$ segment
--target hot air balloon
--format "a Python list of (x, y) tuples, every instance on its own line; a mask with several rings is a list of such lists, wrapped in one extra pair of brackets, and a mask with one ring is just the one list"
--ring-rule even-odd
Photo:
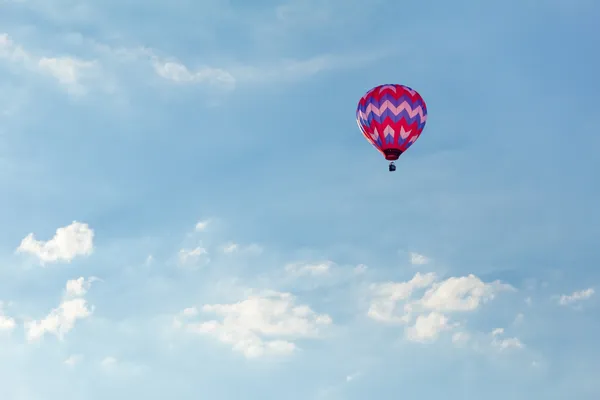
[(367, 92), (359, 101), (356, 113), (357, 123), (364, 136), (378, 151), (384, 155), (385, 159), (390, 161), (389, 171), (396, 171), (394, 163), (420, 136), (425, 126), (427, 118), (427, 109), (426, 104), (420, 94), (411, 88), (400, 84), (386, 84), (375, 87)]

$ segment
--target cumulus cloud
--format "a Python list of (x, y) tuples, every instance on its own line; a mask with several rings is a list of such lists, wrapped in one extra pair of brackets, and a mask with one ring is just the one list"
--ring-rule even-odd
[(438, 312), (432, 312), (427, 315), (421, 315), (417, 317), (414, 325), (406, 329), (406, 337), (412, 341), (422, 342), (431, 341), (437, 339), (440, 333), (440, 332), (451, 329), (448, 317)]
[[(415, 290), (422, 289), (430, 286), (435, 280), (437, 276), (433, 273), (424, 274), (418, 273), (409, 281), (403, 282), (390, 282), (379, 284), (373, 284), (371, 288), (373, 293), (373, 297), (368, 312), (368, 316), (373, 319), (381, 322), (394, 323), (405, 323), (410, 321), (410, 315), (405, 312), (399, 313), (397, 312), (401, 302), (410, 298)], [(402, 309), (407, 312), (410, 307), (406, 307)]]
[(81, 277), (78, 278), (73, 280), (69, 280), (66, 285), (66, 296), (71, 297), (81, 297), (85, 295), (88, 291), (90, 289), (91, 285), (94, 281), (98, 281), (99, 279), (95, 277), (91, 277), (87, 279)]
[(210, 223), (210, 220), (202, 220), (198, 222), (197, 222), (195, 226), (195, 230), (198, 232), (205, 231), (208, 227)]
[(94, 232), (87, 224), (75, 221), (71, 224), (57, 229), (53, 238), (47, 241), (41, 241), (36, 239), (32, 232), (22, 240), (16, 251), (18, 253), (28, 253), (37, 257), (40, 261), (42, 265), (46, 263), (53, 263), (62, 261), (71, 262), (76, 256), (88, 256), (92, 254), (94, 248), (93, 244)]
[(569, 295), (561, 295), (559, 299), (559, 304), (564, 306), (576, 303), (590, 298), (595, 292), (594, 288), (589, 288), (584, 290), (576, 291)]
[(28, 341), (35, 341), (40, 339), (47, 334), (53, 334), (61, 340), (63, 340), (64, 336), (74, 328), (77, 320), (88, 318), (92, 315), (94, 309), (89, 307), (87, 302), (83, 295), (86, 294), (88, 286), (93, 280), (86, 280), (82, 277), (74, 280), (69, 280), (66, 284), (66, 293), (61, 304), (50, 312), (47, 316), (40, 320), (26, 323), (26, 335)]
[[(514, 290), (511, 286), (499, 282), (485, 283), (475, 276), (453, 277), (439, 282), (435, 273), (422, 274), (418, 272), (411, 280), (404, 282), (391, 282), (372, 285), (372, 298), (368, 316), (376, 321), (388, 323), (410, 324), (414, 319), (414, 324), (406, 329), (406, 337), (410, 340), (420, 341), (437, 339), (440, 332), (453, 329), (459, 324), (451, 323), (446, 313), (472, 312), (485, 303), (491, 300), (501, 291)], [(418, 291), (424, 293), (418, 299), (413, 296)]]
[[(246, 299), (237, 303), (205, 305), (201, 308), (203, 313), (212, 313), (222, 318), (222, 321), (214, 320), (199, 322), (192, 322), (187, 319), (182, 320), (176, 319), (176, 325), (189, 332), (212, 336), (224, 343), (230, 344), (234, 351), (240, 352), (249, 358), (271, 355), (288, 355), (298, 349), (294, 340), (304, 338), (319, 338), (322, 328), (332, 324), (332, 318), (326, 314), (318, 314), (306, 305), (296, 305), (296, 298), (289, 293), (267, 292), (256, 295), (251, 295)], [(186, 316), (191, 317), (188, 311)]]
[(511, 286), (499, 282), (485, 283), (473, 274), (463, 277), (453, 277), (439, 283), (436, 283), (428, 290), (420, 301), (420, 305), (427, 309), (447, 312), (464, 311), (472, 311), (478, 308), (482, 304), (493, 299), (501, 291), (512, 290)]
[(4, 33), (0, 35), (0, 58), (21, 66), (29, 70), (52, 77), (60, 84), (67, 88), (72, 94), (81, 94), (85, 92), (85, 81), (90, 78), (98, 75), (99, 67), (96, 61), (89, 61), (67, 56), (57, 57), (40, 56), (29, 51), (14, 42), (8, 34)]

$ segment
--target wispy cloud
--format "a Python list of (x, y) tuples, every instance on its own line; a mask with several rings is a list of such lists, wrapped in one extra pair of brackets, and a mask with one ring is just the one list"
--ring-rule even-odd
[(231, 90), (235, 88), (236, 80), (232, 74), (223, 69), (208, 67), (201, 67), (191, 71), (183, 64), (171, 61), (159, 61), (155, 60), (153, 63), (154, 69), (159, 76), (165, 79), (181, 84), (208, 84), (217, 86), (225, 90)]
[(75, 57), (67, 56), (47, 56), (35, 54), (14, 42), (8, 34), (4, 33), (0, 35), (0, 59), (4, 59), (16, 66), (53, 78), (59, 84), (64, 87), (72, 94), (84, 94), (87, 90), (86, 86), (88, 82), (99, 78), (100, 70), (98, 63), (94, 60), (83, 60)]
[(303, 59), (292, 59), (274, 60), (258, 65), (246, 65), (238, 63), (218, 68), (205, 66), (191, 68), (180, 62), (173, 60), (164, 60), (152, 55), (152, 62), (156, 73), (163, 78), (178, 84), (209, 84), (227, 91), (232, 90), (239, 86), (250, 85), (276, 85), (284, 83), (293, 83), (300, 82), (319, 74), (342, 69), (348, 69), (361, 67), (382, 57), (382, 54), (350, 54), (344, 55), (326, 54)]
[(327, 261), (319, 263), (292, 263), (285, 266), (286, 271), (292, 275), (296, 276), (300, 276), (307, 275), (316, 276), (325, 275), (329, 273), (334, 263), (330, 261)]
[(564, 294), (560, 296), (559, 301), (560, 305), (564, 306), (580, 302), (590, 298), (594, 295), (595, 291), (593, 288), (588, 288), (580, 291), (576, 291), (569, 295)]
[(193, 267), (199, 267), (210, 263), (210, 256), (206, 248), (198, 246), (190, 250), (186, 248), (180, 250), (178, 255), (179, 261), (182, 266)]

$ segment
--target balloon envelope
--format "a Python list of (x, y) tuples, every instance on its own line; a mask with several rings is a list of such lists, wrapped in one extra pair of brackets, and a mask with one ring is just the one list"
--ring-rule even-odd
[(387, 84), (378, 86), (368, 91), (359, 101), (356, 113), (357, 122), (360, 129), (367, 140), (390, 161), (397, 160), (401, 154), (407, 150), (420, 136), (425, 126), (427, 118), (427, 109), (426, 104), (420, 94), (411, 88), (400, 84)]

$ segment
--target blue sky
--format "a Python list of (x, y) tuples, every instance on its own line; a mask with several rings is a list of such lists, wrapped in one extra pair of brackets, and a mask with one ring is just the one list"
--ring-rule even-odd
[[(598, 399), (600, 361), (598, 303), (600, 211), (597, 180), (600, 121), (597, 38), (600, 5), (591, 0), (472, 2), (410, 2), (339, 0), (238, 1), (212, 0), (148, 1), (0, 0), (0, 398), (9, 400), (154, 399), (248, 399), (331, 400), (419, 398), (474, 399)], [(398, 170), (390, 175), (384, 158), (363, 139), (353, 118), (358, 100), (369, 88), (384, 83), (402, 83), (417, 89), (428, 103), (429, 121), (419, 141), (397, 162)]]

